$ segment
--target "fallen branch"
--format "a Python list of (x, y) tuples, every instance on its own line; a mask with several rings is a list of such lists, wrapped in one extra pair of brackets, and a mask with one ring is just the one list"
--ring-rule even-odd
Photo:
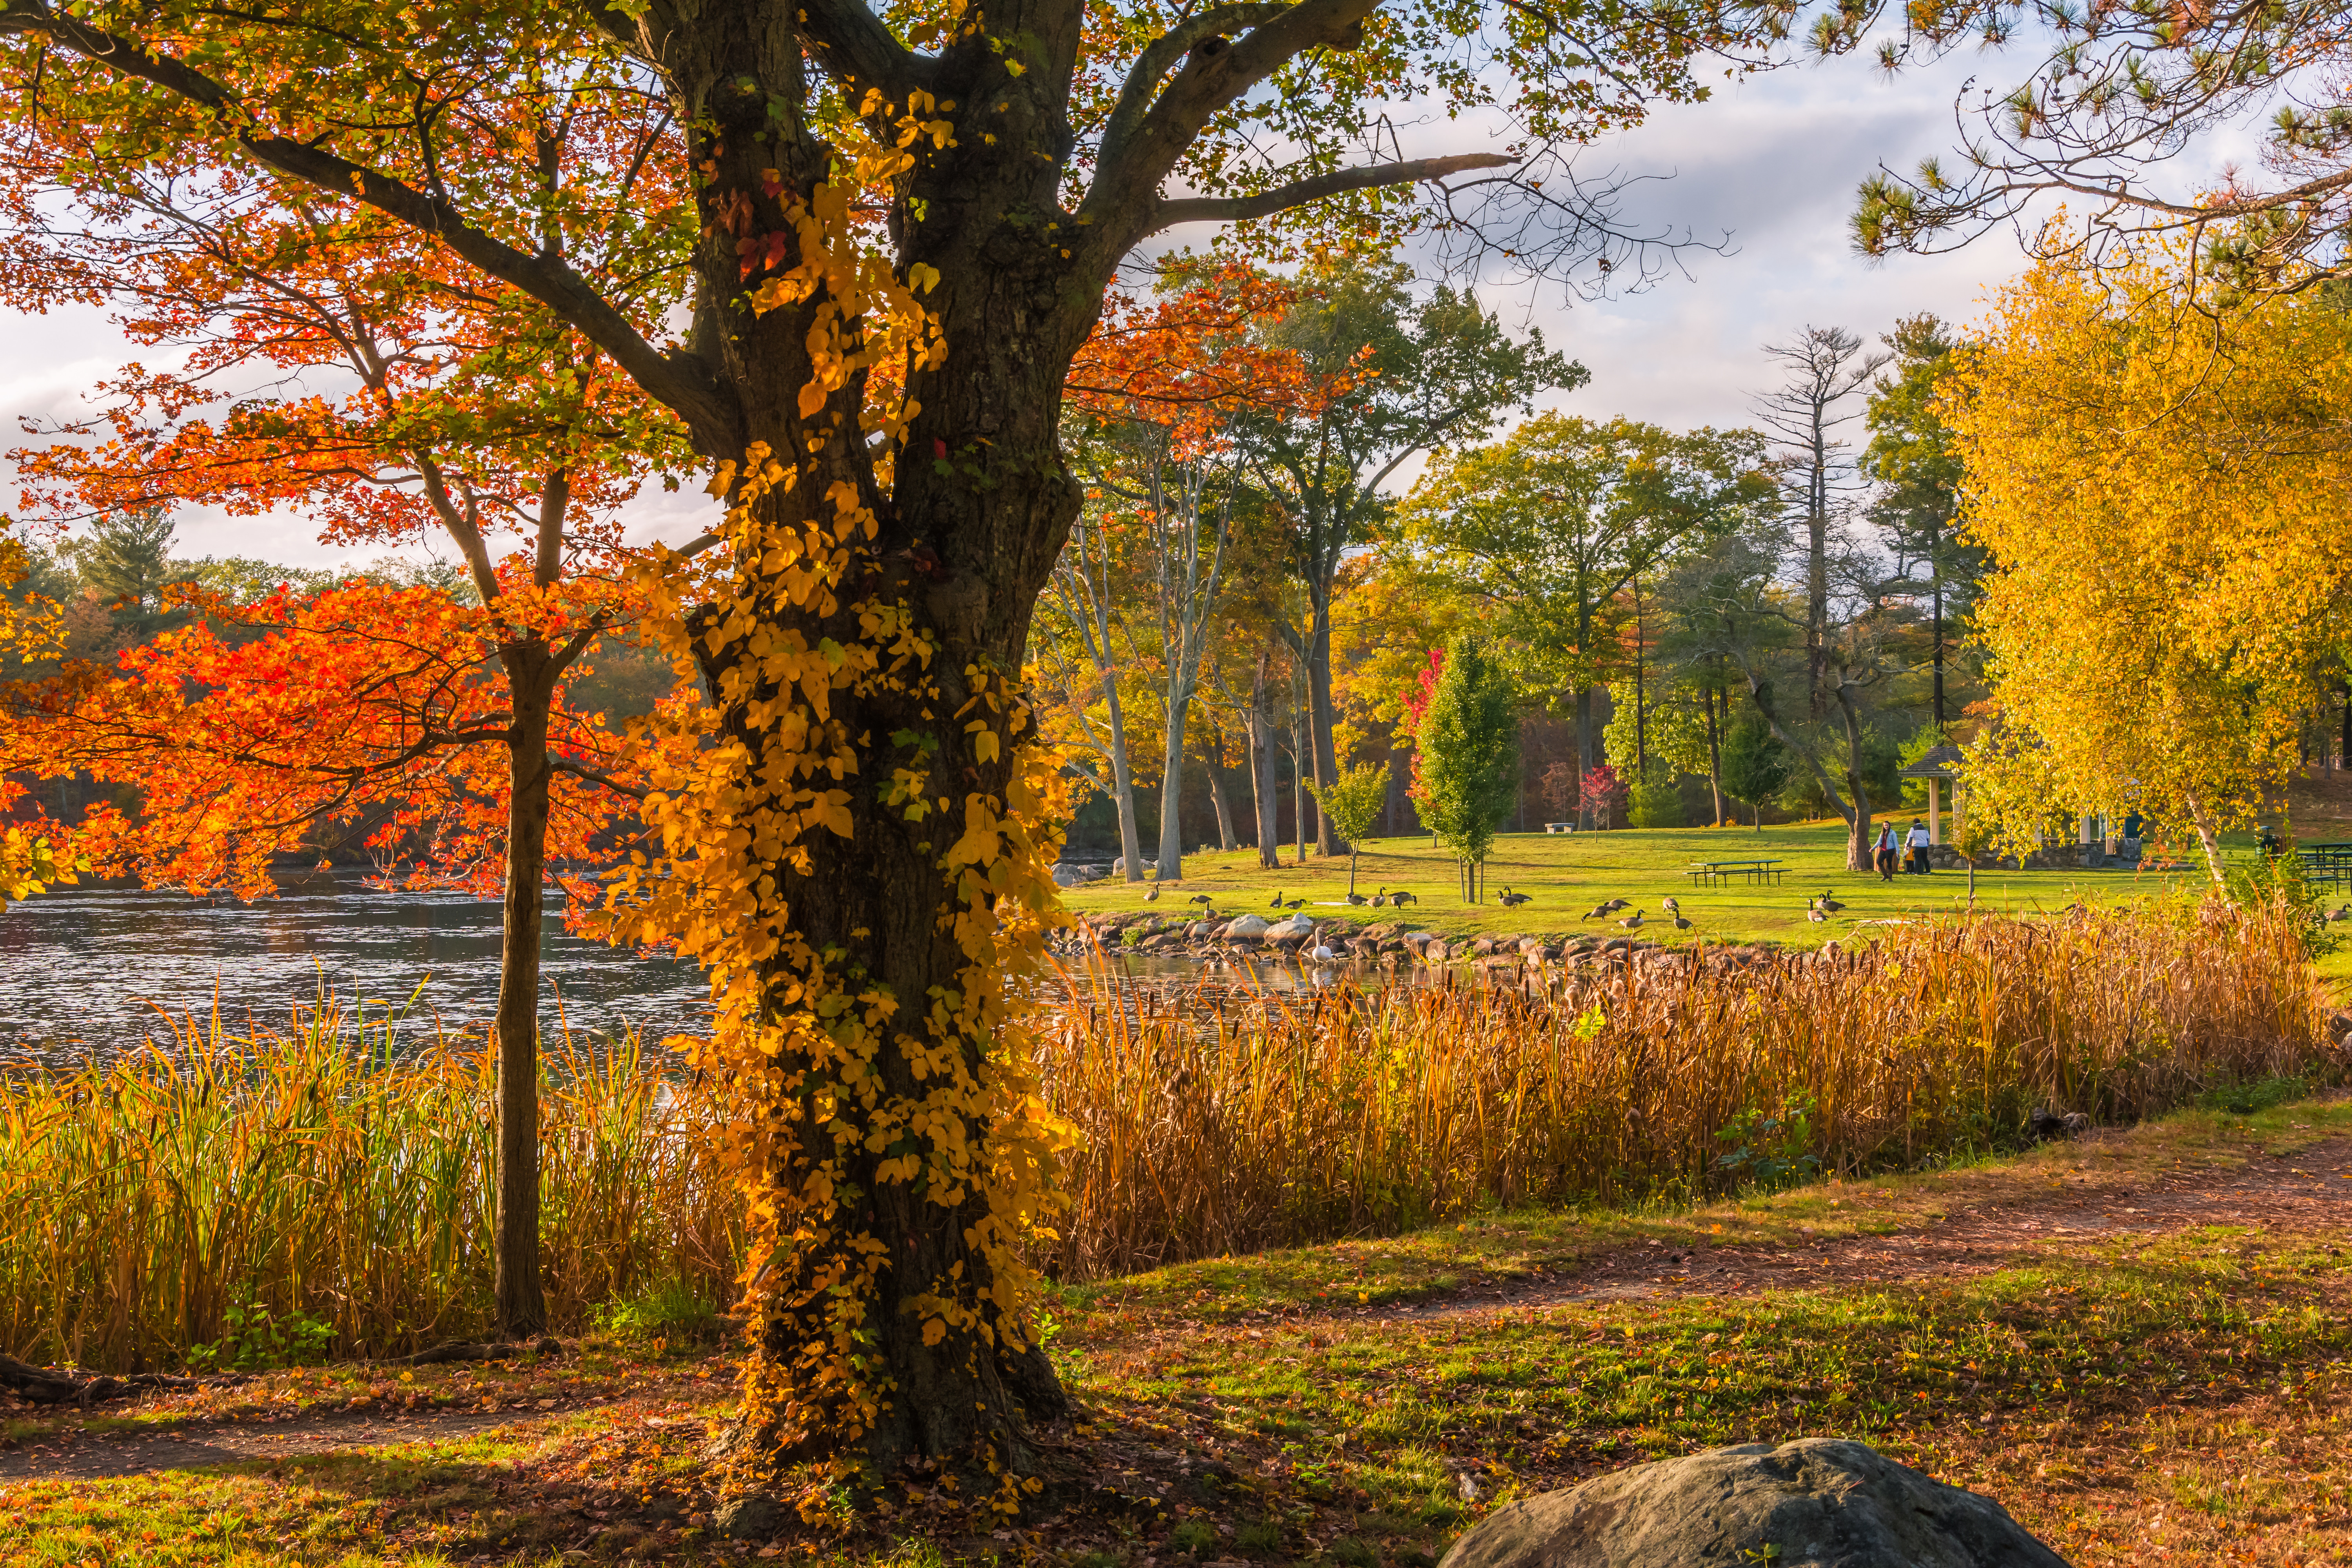
[(61, 1368), (37, 1368), (0, 1352), (0, 1384), (31, 1403), (50, 1405), (69, 1404), (83, 1407), (147, 1391), (196, 1389), (207, 1384), (232, 1384), (247, 1381), (242, 1374), (222, 1374), (208, 1378), (177, 1376), (159, 1373), (95, 1374)]

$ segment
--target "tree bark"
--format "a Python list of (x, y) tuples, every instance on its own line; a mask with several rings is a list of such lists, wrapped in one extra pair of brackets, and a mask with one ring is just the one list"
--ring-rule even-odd
[(2216, 887), (2226, 889), (2227, 880), (2218, 827), (2210, 811), (2197, 796), (2190, 795), (2184, 797), (2189, 809), (2194, 828), (2199, 837), (2210, 879)]
[(512, 698), (513, 716), (509, 742), (509, 799), (499, 988), (494, 1026), (498, 1045), (499, 1131), (494, 1254), (496, 1310), (500, 1330), (510, 1337), (540, 1332), (546, 1325), (540, 1254), (539, 1000), (543, 926), (545, 853), (551, 776), (548, 745), (551, 700), (557, 671), (545, 646), (529, 641), (501, 650)]
[(1143, 880), (1134, 785), (1124, 731), (1123, 710), (1118, 692), (1115, 672), (1106, 669), (1102, 679), (1107, 701), (1115, 805), (1119, 821), (1123, 880), (1132, 883)]
[(1211, 795), (1213, 808), (1219, 835), (1221, 851), (1230, 853), (1238, 847), (1231, 805), (1229, 786), (1224, 777), (1223, 726), (1212, 721), (1209, 733), (1209, 748), (1202, 759)]
[(1181, 787), (1185, 759), (1184, 737), (1190, 702), (1185, 700), (1171, 702), (1165, 728), (1158, 861), (1156, 881), (1180, 881), (1182, 878), (1182, 850), (1181, 813)]
[(1328, 814), (1319, 807), (1320, 793), (1335, 783), (1337, 773), (1335, 742), (1336, 711), (1331, 691), (1330, 647), (1328, 614), (1318, 614), (1307, 668), (1311, 776), (1317, 791), (1315, 812), (1316, 854), (1326, 858), (1349, 851)]

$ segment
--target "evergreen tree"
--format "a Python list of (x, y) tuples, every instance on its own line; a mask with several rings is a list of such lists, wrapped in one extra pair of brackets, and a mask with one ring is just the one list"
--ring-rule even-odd
[(1867, 514), (1887, 542), (1898, 577), (1921, 581), (1930, 606), (1933, 724), (1940, 733), (1947, 726), (1946, 671), (1950, 640), (1947, 626), (1972, 603), (1985, 563), (1982, 550), (1961, 540), (1955, 527), (1963, 468), (1954, 433), (1936, 406), (1938, 380), (1954, 366), (1955, 344), (1937, 317), (1923, 314), (1903, 319), (1885, 341), (1895, 353), (1891, 373), (1876, 382), (1868, 399), (1865, 418), (1871, 435), (1861, 467), (1881, 488)]
[(119, 626), (142, 638), (187, 617), (166, 607), (166, 590), (174, 584), (192, 581), (192, 574), (171, 558), (170, 550), (176, 531), (164, 506), (152, 505), (101, 516), (91, 526), (90, 535), (74, 552), (82, 582), (109, 605)]
[(1516, 685), (1476, 635), (1465, 633), (1454, 639), (1415, 736), (1421, 757), (1417, 805), (1441, 842), (1462, 862), (1464, 897), (1477, 900), (1476, 869), (1488, 854), (1496, 832), (1516, 801), (1519, 757)]
[(1754, 824), (1760, 833), (1760, 804), (1784, 787), (1791, 773), (1787, 750), (1773, 735), (1762, 718), (1751, 716), (1732, 726), (1723, 741), (1721, 763), (1724, 787), (1734, 798), (1749, 803)]

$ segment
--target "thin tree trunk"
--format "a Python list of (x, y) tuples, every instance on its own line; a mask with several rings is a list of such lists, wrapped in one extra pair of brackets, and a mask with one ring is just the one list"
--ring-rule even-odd
[(1940, 563), (1931, 565), (1933, 575), (1932, 610), (1933, 619), (1933, 721), (1940, 737), (1946, 733), (1945, 646), (1943, 601)]
[(1635, 616), (1635, 652), (1636, 749), (1637, 778), (1643, 785), (1647, 784), (1646, 731), (1646, 674), (1644, 637), (1640, 588), (1637, 576), (1632, 585)]
[(1853, 810), (1847, 816), (1849, 830), (1848, 868), (1849, 871), (1869, 871), (1872, 868), (1870, 832), (1873, 810), (1862, 773), (1863, 734), (1858, 711), (1849, 689), (1842, 680), (1836, 692), (1843, 715), (1848, 742), (1847, 782)]
[(1589, 686), (1579, 686), (1574, 693), (1577, 771), (1577, 816), (1579, 830), (1591, 830), (1595, 825), (1584, 795), (1585, 780), (1591, 767), (1591, 752), (1592, 716), (1592, 691)]
[(2217, 887), (2226, 889), (2227, 881), (2218, 827), (2210, 812), (2198, 797), (2192, 795), (2185, 796), (2205, 858), (2210, 878)]
[(1262, 650), (1256, 663), (1247, 724), (1252, 786), (1256, 823), (1256, 845), (1261, 869), (1279, 869), (1278, 802), (1276, 751), (1268, 674), (1272, 648)]
[(540, 1194), (538, 1015), (543, 920), (545, 846), (550, 807), (549, 729), (555, 670), (544, 647), (526, 642), (505, 649), (502, 656), (514, 704), (509, 747), (510, 790), (499, 989), (494, 1025), (498, 1044), (499, 1129), (494, 1258), (496, 1310), (500, 1331), (515, 1338), (541, 1331), (547, 1324), (540, 1267)]
[(1319, 807), (1319, 792), (1328, 791), (1337, 776), (1335, 739), (1336, 713), (1331, 692), (1330, 646), (1328, 613), (1318, 614), (1307, 667), (1311, 776), (1318, 791), (1315, 833), (1318, 855), (1328, 858), (1347, 850), (1328, 814)]
[(1714, 824), (1718, 828), (1724, 825), (1725, 814), (1721, 778), (1720, 744), (1717, 713), (1717, 693), (1713, 684), (1702, 688), (1706, 707), (1709, 756), (1709, 777), (1714, 801)]
[(1124, 731), (1123, 709), (1118, 696), (1115, 673), (1106, 668), (1102, 677), (1107, 703), (1113, 781), (1113, 796), (1119, 820), (1123, 880), (1132, 883), (1143, 880), (1134, 784)]

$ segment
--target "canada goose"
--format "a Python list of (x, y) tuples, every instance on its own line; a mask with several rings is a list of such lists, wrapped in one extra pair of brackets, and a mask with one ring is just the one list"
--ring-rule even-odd
[(1366, 905), (1368, 900), (1364, 896), (1350, 892), (1344, 895), (1344, 901), (1351, 907), (1362, 907)]
[(1693, 929), (1693, 922), (1682, 914), (1677, 908), (1672, 914), (1672, 923), (1676, 931), (1687, 931)]
[(1807, 912), (1808, 921), (1814, 923), (1825, 923), (1829, 917), (1823, 910), (1817, 907), (1809, 907)]
[(1384, 885), (1372, 897), (1370, 900), (1370, 908), (1381, 908), (1386, 906), (1389, 900)]
[(1604, 918), (1612, 912), (1612, 905), (1606, 902), (1597, 905), (1580, 919), (1587, 921)]
[(1629, 908), (1631, 901), (1622, 897), (1615, 897), (1609, 900), (1604, 907), (1610, 911), (1613, 911)]
[(1411, 892), (1399, 890), (1389, 895), (1391, 907), (1401, 907), (1418, 902), (1417, 897)]
[(1279, 909), (1283, 907), (1283, 895), (1277, 890), (1268, 907), (1274, 909)]
[(1160, 887), (1155, 882), (1144, 894), (1144, 901), (1150, 902), (1157, 901), (1160, 895)]
[(1834, 899), (1831, 890), (1825, 889), (1824, 893), (1815, 901), (1817, 907), (1825, 911), (1833, 914), (1848, 907)]
[(1638, 931), (1643, 923), (1643, 917), (1641, 911), (1637, 910), (1629, 917), (1615, 922), (1622, 929), (1629, 931)]
[(1670, 895), (1661, 900), (1661, 910), (1670, 915), (1678, 913), (1680, 908), (1678, 900), (1675, 897)]
[(1277, 907), (1295, 911), (1302, 908), (1307, 900), (1302, 896), (1286, 901), (1277, 900)]
[(1497, 900), (1506, 908), (1514, 908), (1532, 901), (1532, 895), (1515, 892), (1506, 884)]
[(1211, 905), (1213, 901), (1213, 896), (1206, 893), (1192, 896), (1186, 901), (1205, 907)]

